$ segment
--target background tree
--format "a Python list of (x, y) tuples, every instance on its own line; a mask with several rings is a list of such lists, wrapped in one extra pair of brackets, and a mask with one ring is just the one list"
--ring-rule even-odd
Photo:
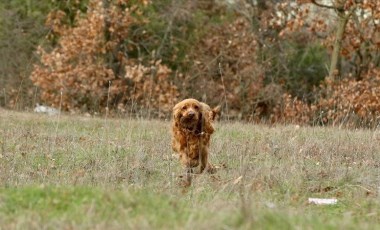
[(48, 31), (43, 27), (43, 22), (45, 15), (41, 11), (48, 13), (48, 4), (39, 5), (39, 6), (34, 5), (29, 1), (20, 1), (2, 1), (0, 4), (0, 50), (1, 54), (0, 61), (0, 105), (4, 106), (6, 105), (13, 109), (24, 108), (23, 99), (28, 97), (27, 92), (33, 88), (28, 76), (32, 66), (26, 63), (33, 63), (33, 51), (39, 42), (41, 37)]
[[(302, 29), (307, 29), (315, 34), (331, 53), (330, 72), (331, 77), (327, 78), (325, 82), (318, 91), (318, 96), (316, 101), (311, 105), (313, 109), (312, 120), (324, 123), (341, 124), (342, 122), (354, 125), (375, 125), (378, 121), (378, 111), (379, 107), (377, 94), (379, 86), (378, 84), (379, 54), (379, 18), (380, 2), (372, 0), (366, 1), (348, 1), (334, 1), (329, 5), (324, 5), (317, 1), (302, 1), (301, 4), (308, 13), (302, 13), (298, 12), (297, 16), (288, 25), (284, 31), (296, 31)], [(339, 17), (333, 17), (329, 20), (325, 18), (315, 17), (310, 21), (310, 5), (315, 5), (324, 11), (329, 10), (331, 14)], [(329, 25), (329, 22), (335, 22), (335, 27)]]
[[(101, 112), (111, 108), (124, 111), (127, 103), (138, 103), (138, 109), (145, 111), (153, 109), (159, 115), (170, 110), (176, 98), (176, 89), (167, 79), (171, 71), (158, 60), (152, 58), (149, 66), (145, 67), (136, 60), (127, 58), (127, 51), (130, 45), (128, 42), (129, 28), (135, 20), (132, 16), (132, 12), (138, 14), (138, 7), (130, 8), (126, 1), (105, 2), (98, 0), (93, 0), (88, 3), (88, 8), (85, 14), (77, 16), (73, 27), (66, 27), (57, 25), (53, 27), (59, 29), (54, 32), (60, 36), (54, 49), (47, 51), (40, 46), (39, 51), (41, 58), (41, 64), (36, 64), (31, 75), (32, 82), (41, 89), (41, 98), (53, 106), (62, 108), (71, 111), (78, 111)], [(48, 22), (54, 22), (55, 18), (48, 18)]]
[[(3, 58), (0, 64), (2, 91), (0, 95), (0, 104), (15, 108), (21, 108), (36, 101), (75, 112), (79, 111), (92, 113), (109, 111), (150, 116), (168, 117), (174, 101), (187, 97), (194, 97), (213, 105), (220, 104), (224, 105), (224, 116), (235, 119), (243, 119), (260, 122), (292, 122), (312, 124), (337, 124), (344, 123), (372, 125), (376, 124), (378, 111), (379, 44), (380, 36), (379, 27), (380, 3), (374, 0), (358, 1), (351, 0), (245, 1), (164, 0), (150, 1), (99, 0), (85, 1), (56, 1), (38, 4), (28, 0), (16, 0), (1, 4), (1, 12), (17, 12), (19, 20), (1, 20), (0, 35), (4, 44), (0, 48), (12, 58)], [(32, 18), (37, 20), (33, 20), (34, 29), (23, 29), (13, 35), (11, 30)]]
[(41, 1), (19, 0), (13, 0), (11, 1), (4, 1), (0, 2), (0, 51), (2, 54), (0, 58), (0, 106), (5, 106), (15, 109), (23, 109), (31, 105), (32, 101), (35, 102), (35, 99), (31, 100), (30, 98), (37, 98), (36, 90), (29, 78), (30, 73), (33, 67), (33, 63), (37, 61), (34, 52), (38, 45), (43, 44), (47, 46), (51, 44), (54, 45), (53, 40), (46, 40), (47, 35), (52, 37), (52, 29), (49, 24), (45, 26), (45, 19), (49, 12), (53, 11), (57, 12), (60, 11), (65, 12), (63, 17), (59, 19), (67, 24), (72, 24), (72, 20), (78, 10), (85, 11), (87, 0), (75, 1)]

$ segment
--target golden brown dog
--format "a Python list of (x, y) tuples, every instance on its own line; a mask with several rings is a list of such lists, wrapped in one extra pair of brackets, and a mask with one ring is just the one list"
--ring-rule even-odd
[(180, 161), (190, 172), (193, 167), (197, 167), (200, 163), (200, 172), (204, 172), (205, 168), (208, 172), (212, 173), (215, 171), (213, 166), (208, 161), (209, 154), (208, 150), (210, 143), (210, 138), (214, 131), (212, 123), (215, 119), (216, 116), (220, 114), (220, 108), (219, 106), (212, 109), (206, 104), (194, 99), (185, 99), (174, 106), (173, 111), (172, 134), (172, 149), (179, 154)]

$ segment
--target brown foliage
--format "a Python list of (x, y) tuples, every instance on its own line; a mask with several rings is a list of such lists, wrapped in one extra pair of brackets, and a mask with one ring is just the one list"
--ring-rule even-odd
[(293, 35), (295, 31), (307, 30), (318, 37), (328, 50), (332, 52), (333, 48), (336, 44), (336, 39), (334, 31), (338, 25), (334, 19), (333, 15), (328, 15), (329, 9), (335, 9), (338, 14), (334, 17), (347, 17), (347, 23), (342, 40), (337, 41), (342, 43), (340, 51), (340, 64), (334, 72), (336, 78), (327, 78), (325, 82), (316, 94), (316, 99), (312, 104), (308, 106), (298, 102), (300, 108), (305, 107), (299, 112), (297, 108), (293, 108), (292, 113), (286, 113), (287, 104), (293, 105), (295, 103), (288, 103), (293, 99), (288, 95), (285, 96), (285, 105), (280, 109), (275, 110), (273, 116), (277, 117), (283, 115), (285, 120), (294, 120), (294, 115), (299, 118), (303, 114), (309, 114), (309, 119), (301, 119), (300, 121), (308, 123), (337, 124), (344, 124), (352, 126), (362, 125), (366, 126), (375, 124), (378, 121), (379, 111), (378, 97), (379, 89), (379, 31), (378, 21), (380, 9), (380, 1), (366, 1), (360, 2), (348, 0), (340, 2), (343, 5), (327, 5), (319, 4), (321, 1), (298, 1), (301, 5), (301, 7), (290, 9), (290, 4), (282, 4), (282, 9), (287, 9), (293, 12), (292, 17), (282, 17), (291, 19), (285, 22), (277, 20), (278, 24), (284, 23), (287, 26), (282, 29), (280, 36), (287, 37)]
[[(133, 102), (138, 102), (138, 110), (148, 111), (151, 114), (153, 108), (153, 115), (162, 117), (168, 114), (177, 100), (178, 95), (177, 88), (170, 80), (169, 75), (171, 71), (167, 66), (163, 65), (158, 62), (153, 63), (151, 67), (147, 67), (140, 65), (127, 65), (125, 79), (132, 80), (133, 90), (125, 88), (124, 91), (131, 91), (129, 95), (124, 99), (130, 98)], [(121, 103), (117, 106), (120, 108), (124, 107), (124, 103)], [(114, 90), (121, 90), (117, 86)], [(122, 101), (125, 103), (128, 101)]]
[(199, 98), (214, 105), (217, 104), (226, 103), (229, 115), (233, 117), (245, 116), (252, 110), (252, 106), (258, 106), (258, 99), (260, 92), (264, 87), (263, 80), (263, 71), (256, 61), (257, 43), (255, 35), (250, 30), (250, 26), (248, 21), (241, 17), (230, 23), (226, 23), (219, 25), (212, 26), (205, 37), (200, 41), (189, 55), (189, 59), (194, 61), (190, 71), (191, 75), (185, 75), (182, 87), (186, 90), (188, 96), (198, 95)]
[[(372, 123), (377, 120), (379, 108), (377, 96), (380, 92), (379, 59), (380, 33), (378, 25), (380, 6), (378, 1), (366, 1), (360, 2), (348, 0), (338, 10), (340, 15), (349, 15), (340, 50), (339, 68), (333, 80), (328, 78), (320, 88), (316, 88), (316, 83), (306, 82), (316, 76), (291, 75), (290, 63), (297, 65), (297, 58), (307, 58), (302, 54), (282, 55), (287, 46), (310, 41), (323, 44), (331, 53), (335, 43), (335, 28), (329, 7), (316, 5), (316, 1), (298, 1), (299, 5), (289, 2), (278, 4), (274, 1), (260, 1), (262, 6), (249, 5), (246, 1), (237, 1), (233, 20), (225, 20), (221, 17), (219, 23), (208, 23), (202, 28), (188, 29), (199, 25), (191, 24), (199, 10), (208, 11), (201, 16), (210, 19), (215, 12), (224, 13), (223, 7), (214, 8), (200, 1), (183, 3), (174, 1), (170, 11), (173, 15), (160, 15), (169, 18), (168, 25), (161, 22), (150, 26), (164, 25), (158, 36), (151, 34), (154, 29), (148, 31), (141, 29), (131, 36), (131, 28), (139, 27), (139, 23), (149, 23), (137, 5), (129, 8), (126, 0), (112, 1), (103, 6), (106, 1), (92, 0), (85, 15), (77, 14), (74, 28), (61, 23), (65, 13), (61, 11), (51, 12), (46, 23), (58, 37), (57, 46), (50, 50), (39, 47), (40, 64), (35, 65), (31, 78), (34, 84), (40, 88), (42, 100), (51, 105), (71, 111), (102, 111), (108, 108), (123, 111), (143, 111), (155, 116), (166, 116), (178, 98), (194, 97), (213, 105), (224, 104), (224, 113), (233, 118), (241, 118), (253, 121), (287, 122), (315, 124), (315, 122), (335, 124), (357, 119)], [(302, 92), (316, 95), (303, 98), (287, 88), (290, 81), (309, 84)], [(193, 32), (192, 41), (185, 41), (187, 31)], [(296, 59), (291, 62), (281, 61), (282, 57)], [(289, 39), (287, 44), (281, 39)], [(207, 20), (197, 18), (203, 23)], [(189, 50), (184, 46), (193, 46)]]
[(339, 81), (332, 81), (327, 79), (321, 87), (320, 91), (320, 95), (314, 103), (310, 104), (305, 103), (295, 98), (288, 94), (284, 94), (282, 100), (276, 105), (271, 114), (271, 122), (307, 124), (314, 124), (337, 125), (351, 127), (373, 127), (377, 125), (379, 121), (380, 115), (380, 68), (372, 66), (368, 72), (359, 80), (352, 78), (346, 78)]
[(275, 105), (270, 116), (270, 122), (275, 123), (289, 123), (304, 124), (308, 124), (312, 121), (313, 115), (312, 107), (308, 104), (296, 98), (293, 98), (290, 94), (285, 93), (282, 97), (280, 101)]
[(138, 8), (131, 9), (123, 7), (124, 1), (119, 1), (108, 6), (103, 5), (103, 1), (91, 0), (85, 17), (78, 17), (75, 27), (69, 28), (60, 25), (58, 17), (62, 12), (48, 18), (48, 22), (53, 24), (54, 32), (61, 35), (57, 46), (50, 52), (39, 47), (38, 52), (41, 57), (41, 64), (35, 66), (30, 78), (41, 90), (41, 99), (55, 107), (62, 106), (64, 110), (74, 111), (79, 110), (102, 111), (109, 105), (113, 105), (120, 109), (124, 110), (123, 104), (130, 100), (137, 102), (142, 106), (148, 106), (165, 111), (169, 111), (169, 105), (159, 107), (164, 103), (173, 104), (176, 96), (176, 88), (167, 80), (171, 71), (159, 62), (153, 62), (150, 67), (145, 67), (132, 60), (128, 60), (124, 54), (126, 48), (121, 44), (128, 36), (129, 27), (134, 20), (130, 13)]
[(375, 125), (379, 121), (380, 113), (380, 68), (372, 67), (363, 77), (361, 80), (349, 79), (346, 78), (339, 82), (335, 82), (327, 81), (325, 87), (332, 90), (326, 97), (322, 97), (314, 107), (315, 112), (320, 113), (322, 123), (339, 124), (345, 123), (351, 126), (356, 126), (361, 125), (370, 126)]

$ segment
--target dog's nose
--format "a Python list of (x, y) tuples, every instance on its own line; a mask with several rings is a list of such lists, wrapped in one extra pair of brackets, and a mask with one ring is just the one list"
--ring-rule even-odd
[(188, 117), (194, 117), (195, 113), (194, 111), (189, 111), (188, 113)]

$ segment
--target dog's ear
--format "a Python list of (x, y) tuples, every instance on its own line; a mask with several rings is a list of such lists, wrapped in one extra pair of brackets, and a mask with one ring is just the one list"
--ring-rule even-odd
[(199, 111), (198, 123), (197, 121), (196, 128), (196, 132), (198, 133), (202, 133), (204, 130), (204, 116), (201, 111), (200, 113)]
[(181, 117), (180, 108), (180, 104), (176, 104), (173, 108), (173, 113), (172, 111), (173, 116), (173, 120), (176, 126), (178, 126), (178, 123)]
[(220, 117), (221, 113), (221, 106), (219, 105), (215, 107), (211, 110), (210, 114), (210, 118), (213, 122), (217, 117)]
[(201, 128), (202, 126), (201, 132), (205, 132), (209, 134), (212, 134), (214, 131), (214, 129), (211, 123), (210, 118), (210, 112), (206, 107), (202, 106), (202, 108), (200, 112), (200, 117), (199, 121), (201, 124)]

